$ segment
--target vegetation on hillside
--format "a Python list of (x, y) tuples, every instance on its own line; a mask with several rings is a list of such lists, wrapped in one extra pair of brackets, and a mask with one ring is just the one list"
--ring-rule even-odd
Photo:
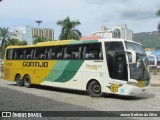
[(141, 32), (143, 33), (138, 33), (134, 34), (134, 41), (140, 42), (145, 48), (151, 48), (160, 49), (160, 34), (157, 32), (150, 32), (152, 33), (148, 32)]

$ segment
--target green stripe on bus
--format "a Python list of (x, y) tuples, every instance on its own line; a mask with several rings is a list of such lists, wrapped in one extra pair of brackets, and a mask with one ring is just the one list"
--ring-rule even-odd
[(97, 43), (99, 41), (97, 40), (84, 40), (83, 43)]
[(68, 43), (70, 44), (80, 44), (93, 43), (97, 43), (99, 41), (97, 40), (84, 40), (82, 41), (76, 41)]
[(45, 81), (60, 82), (66, 82), (72, 79), (75, 75), (81, 66), (83, 64), (84, 60), (64, 60), (62, 61), (58, 61), (48, 76), (48, 77), (45, 78)]

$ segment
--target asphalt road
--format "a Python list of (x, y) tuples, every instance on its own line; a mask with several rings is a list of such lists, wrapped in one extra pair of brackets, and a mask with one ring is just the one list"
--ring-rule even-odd
[[(84, 107), (76, 105), (60, 102), (55, 100), (42, 97), (39, 97), (31, 94), (25, 93), (18, 91), (2, 87), (0, 87), (0, 111), (91, 111), (94, 109), (91, 109)], [(46, 119), (50, 120), (50, 118), (43, 118)], [(12, 119), (18, 119), (16, 118), (9, 118)], [(3, 118), (2, 120), (6, 119), (7, 118)], [(63, 119), (67, 119), (65, 118), (60, 118)], [(37, 118), (37, 120), (39, 119), (41, 118)], [(57, 119), (59, 118), (55, 118), (53, 119)], [(21, 119), (23, 118), (18, 118)]]
[[(160, 100), (160, 87), (151, 87), (151, 89), (149, 93), (143, 95), (131, 96), (108, 95), (107, 94), (100, 98), (94, 98), (89, 96), (86, 92), (78, 91), (66, 90), (62, 89), (43, 86), (33, 86), (32, 88), (28, 88), (16, 86), (17, 85), (13, 82), (5, 81), (1, 79), (0, 80), (0, 111), (159, 111), (160, 109), (160, 104), (159, 106)], [(77, 118), (70, 117), (72, 118), (64, 117), (56, 117), (52, 118), (41, 118), (49, 120), (51, 119), (68, 120), (77, 120), (86, 119), (95, 120), (100, 119), (104, 120), (108, 119), (113, 120), (113, 118), (104, 118), (105, 117), (97, 118), (84, 118), (86, 117), (81, 118), (77, 117)], [(126, 119), (139, 119), (139, 118), (117, 118), (113, 117), (117, 120), (121, 119), (123, 120)], [(7, 118), (9, 119), (17, 120), (17, 118)], [(0, 118), (0, 120), (5, 120), (6, 118)], [(140, 119), (147, 119), (145, 118), (140, 118)], [(150, 119), (152, 118), (148, 118), (148, 120)], [(39, 118), (36, 119), (39, 120)], [(18, 118), (21, 119), (23, 118)], [(24, 118), (27, 119), (29, 118)], [(154, 118), (157, 119), (159, 118)]]

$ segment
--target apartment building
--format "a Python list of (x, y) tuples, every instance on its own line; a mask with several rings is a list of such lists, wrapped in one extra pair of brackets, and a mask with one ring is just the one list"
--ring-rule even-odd
[(116, 38), (114, 39), (118, 38), (130, 40), (133, 40), (133, 31), (129, 29), (128, 29), (126, 24), (124, 24), (114, 27), (113, 26), (111, 30), (109, 30), (106, 26), (102, 26), (100, 31), (90, 33), (92, 34), (90, 35), (95, 35), (101, 37), (102, 38), (109, 39)]
[(35, 37), (33, 36), (38, 36), (42, 38), (51, 39), (49, 40), (54, 40), (54, 33), (53, 29), (43, 28), (32, 28), (32, 36)]

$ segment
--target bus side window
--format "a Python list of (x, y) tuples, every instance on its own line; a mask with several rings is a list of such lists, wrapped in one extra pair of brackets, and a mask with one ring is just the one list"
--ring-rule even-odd
[(53, 48), (52, 46), (50, 51), (51, 51), (50, 57), (51, 55), (51, 59), (62, 59), (63, 58), (62, 54), (63, 56), (63, 46), (53, 46)]
[(102, 50), (101, 44), (99, 43), (95, 43), (91, 44), (88, 44), (84, 46), (83, 51), (83, 59), (92, 59), (90, 60), (95, 59), (103, 59)]
[(64, 53), (64, 59), (80, 59), (81, 57), (81, 46), (77, 45), (70, 45), (66, 47), (65, 46)]
[(32, 58), (31, 55), (27, 55), (27, 59), (31, 59)]
[(57, 58), (56, 57), (56, 55), (53, 51), (51, 54), (51, 59)]
[(23, 59), (24, 58), (24, 54), (23, 56), (24, 53), (23, 53), (24, 49), (16, 49), (17, 54), (16, 59), (19, 60)]
[(52, 47), (50, 50), (50, 58), (52, 59), (56, 59), (57, 58), (56, 54), (55, 47)]
[(26, 48), (26, 59), (30, 59), (29, 60), (33, 58), (33, 49), (28, 48), (27, 50)]
[(16, 60), (17, 58), (17, 50), (15, 48), (13, 51), (13, 59)]
[(67, 47), (69, 46), (65, 47), (64, 52), (64, 59), (71, 59), (71, 47)]
[(8, 49), (6, 53), (6, 59), (8, 60), (12, 60), (13, 58), (13, 49)]
[(40, 47), (36, 49), (35, 55), (35, 59), (48, 59), (48, 49), (45, 47)]
[(45, 54), (41, 54), (40, 57), (40, 59), (46, 59), (46, 55)]
[(62, 57), (62, 52), (58, 52), (57, 55), (57, 59), (61, 59)]
[(72, 58), (75, 59), (80, 59), (81, 57), (81, 52), (82, 48), (83, 47), (79, 46), (76, 45), (72, 47)]
[(51, 47), (50, 52), (50, 59), (55, 59), (56, 57), (56, 53), (55, 52)]
[(40, 56), (41, 59), (48, 59), (48, 56), (47, 52), (48, 54), (47, 48), (42, 48), (42, 52)]
[[(12, 49), (12, 51), (11, 49), (9, 53), (7, 53), (7, 59), (21, 60), (24, 59), (24, 49)], [(8, 57), (8, 55), (9, 55), (9, 56)]]

